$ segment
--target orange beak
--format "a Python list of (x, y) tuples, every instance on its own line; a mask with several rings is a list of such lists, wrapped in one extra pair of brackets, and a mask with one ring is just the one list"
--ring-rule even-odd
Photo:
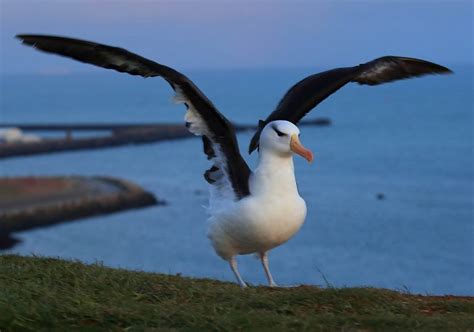
[(304, 158), (309, 162), (311, 163), (312, 162), (314, 158), (313, 154), (310, 150), (305, 148), (301, 143), (297, 135), (293, 134), (291, 137), (290, 146), (290, 148), (293, 152), (298, 154)]

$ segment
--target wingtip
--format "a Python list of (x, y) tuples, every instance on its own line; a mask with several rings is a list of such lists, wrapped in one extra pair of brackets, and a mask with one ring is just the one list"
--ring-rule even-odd
[(444, 71), (439, 74), (452, 74), (456, 73), (452, 70), (446, 67), (442, 67), (444, 68)]
[(34, 34), (18, 34), (14, 36), (16, 37), (14, 38), (21, 40), (23, 44), (33, 45), (37, 42), (39, 41), (51, 39), (60, 38), (62, 37), (52, 35)]
[(35, 44), (34, 43), (27, 40), (29, 39), (27, 38), (34, 37), (34, 35), (22, 34), (18, 34), (14, 36), (16, 37), (15, 38), (21, 41), (22, 44), (31, 45)]
[(27, 34), (20, 33), (22, 34), (16, 34), (15, 37), (17, 39), (24, 40), (29, 38), (32, 37), (40, 36), (41, 35)]
[(18, 34), (13, 37), (22, 41), (24, 41), (24, 40), (26, 36), (25, 34)]
[(453, 74), (454, 72), (450, 69), (440, 64), (425, 60), (413, 58), (405, 58), (415, 62), (421, 63), (428, 66), (432, 71), (433, 74)]
[(454, 74), (454, 72), (450, 69), (446, 67), (435, 63), (431, 63), (435, 68), (434, 73), (441, 74)]

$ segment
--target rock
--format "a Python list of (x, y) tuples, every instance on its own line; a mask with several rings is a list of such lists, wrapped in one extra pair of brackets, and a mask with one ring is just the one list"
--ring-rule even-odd
[(12, 234), (6, 233), (4, 234), (0, 233), (0, 250), (3, 250), (11, 248), (21, 241), (18, 239), (12, 236), (10, 235)]

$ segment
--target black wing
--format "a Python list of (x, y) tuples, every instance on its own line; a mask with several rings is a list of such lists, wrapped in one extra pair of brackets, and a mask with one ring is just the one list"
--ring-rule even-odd
[(419, 59), (403, 57), (389, 56), (385, 56), (363, 64), (352, 67), (334, 69), (309, 76), (297, 83), (287, 92), (279, 103), (276, 109), (268, 116), (266, 120), (259, 123), (259, 128), (252, 139), (249, 148), (249, 153), (255, 150), (258, 145), (261, 130), (268, 123), (275, 120), (286, 120), (296, 124), (310, 111), (329, 96), (345, 85), (350, 82), (355, 82), (366, 85), (376, 85), (399, 80), (431, 74), (441, 74), (452, 73), (449, 69), (440, 65)]
[(18, 35), (17, 37), (25, 44), (45, 52), (52, 53), (72, 58), (79, 61), (114, 70), (144, 77), (153, 77), (160, 76), (164, 78), (176, 92), (178, 101), (183, 103), (187, 106), (186, 125), (191, 132), (197, 135), (203, 136), (204, 150), (208, 157), (215, 165), (205, 173), (206, 180), (224, 190), (230, 185), (236, 200), (249, 194), (248, 180), (251, 172), (247, 164), (240, 154), (233, 126), (216, 108), (212, 103), (196, 86), (193, 82), (184, 75), (174, 69), (157, 63), (118, 47), (113, 47), (92, 42), (62, 37), (39, 35)]

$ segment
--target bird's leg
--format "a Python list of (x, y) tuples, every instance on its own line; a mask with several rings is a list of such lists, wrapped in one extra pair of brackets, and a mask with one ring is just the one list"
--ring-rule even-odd
[(278, 287), (278, 286), (274, 281), (270, 271), (269, 266), (267, 252), (265, 252), (259, 254), (268, 282), (270, 287)]
[(234, 274), (238, 281), (238, 282), (242, 288), (246, 288), (247, 286), (246, 284), (240, 275), (240, 274), (237, 268), (237, 263), (235, 257), (236, 256), (232, 256), (229, 261), (230, 266)]

